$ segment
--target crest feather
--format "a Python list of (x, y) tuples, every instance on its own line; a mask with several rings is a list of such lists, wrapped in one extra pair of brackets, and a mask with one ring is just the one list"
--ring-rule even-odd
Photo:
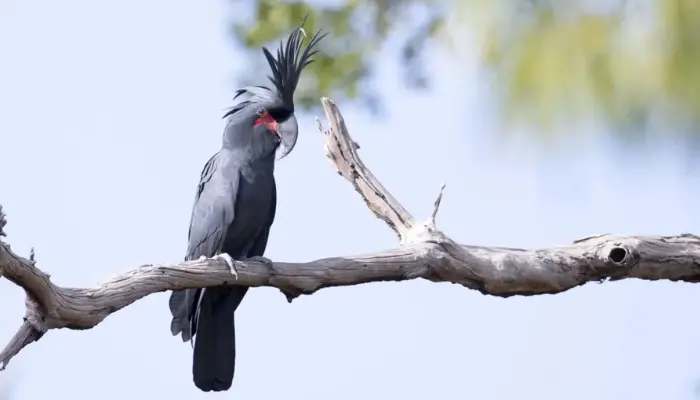
[(281, 100), (289, 111), (294, 112), (293, 98), (302, 70), (314, 61), (312, 57), (319, 52), (315, 48), (319, 41), (327, 35), (319, 30), (312, 37), (304, 49), (303, 42), (307, 35), (303, 28), (308, 16), (307, 15), (299, 26), (289, 36), (286, 45), (281, 42), (275, 58), (266, 47), (262, 47), (263, 53), (270, 67), (272, 74), (267, 77), (273, 85), (273, 89), (263, 86), (250, 86), (237, 90), (233, 100), (243, 95), (248, 95), (247, 99), (239, 103), (226, 112), (224, 118), (231, 115), (252, 104), (270, 101), (276, 98)]

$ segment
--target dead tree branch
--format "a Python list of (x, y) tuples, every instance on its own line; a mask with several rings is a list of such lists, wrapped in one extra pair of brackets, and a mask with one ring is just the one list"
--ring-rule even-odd
[[(400, 281), (421, 278), (435, 282), (450, 282), (494, 296), (531, 295), (562, 292), (588, 282), (631, 278), (696, 282), (700, 280), (700, 237), (688, 234), (667, 237), (649, 236), (624, 237), (605, 235), (581, 239), (568, 246), (536, 250), (458, 245), (436, 227), (435, 219), (442, 197), (442, 186), (429, 217), (424, 221), (416, 220), (379, 182), (359, 158), (357, 144), (351, 139), (339, 110), (330, 99), (324, 98), (322, 102), (330, 127), (325, 129), (318, 123), (324, 135), (326, 153), (339, 174), (350, 181), (372, 212), (387, 223), (399, 237), (401, 245), (395, 249), (369, 254), (321, 259), (305, 263), (275, 262), (271, 268), (256, 262), (236, 262), (237, 276), (232, 275), (223, 259), (213, 258), (172, 264), (151, 264), (138, 267), (90, 288), (63, 288), (52, 283), (49, 276), (38, 268), (36, 262), (17, 256), (6, 243), (0, 241), (0, 275), (25, 289), (27, 313), (19, 330), (0, 354), (0, 370), (26, 345), (39, 339), (50, 329), (91, 329), (113, 313), (150, 294), (163, 291), (228, 284), (235, 285), (276, 287), (293, 296), (313, 293), (323, 288), (381, 281)], [(5, 217), (0, 207), (0, 236), (4, 235)]]

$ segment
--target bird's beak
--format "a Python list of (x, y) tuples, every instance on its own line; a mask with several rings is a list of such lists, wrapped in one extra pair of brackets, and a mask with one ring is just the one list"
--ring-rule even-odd
[(277, 151), (277, 155), (276, 159), (279, 160), (288, 155), (292, 150), (296, 144), (298, 133), (298, 126), (297, 121), (294, 115), (291, 115), (286, 121), (277, 124), (277, 133), (281, 141)]

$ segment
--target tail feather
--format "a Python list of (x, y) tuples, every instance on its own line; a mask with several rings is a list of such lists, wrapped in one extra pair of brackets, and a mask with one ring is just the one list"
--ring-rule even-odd
[(185, 324), (183, 323), (186, 318), (188, 313), (186, 312), (187, 305), (185, 304), (186, 296), (185, 290), (178, 291), (173, 291), (169, 299), (169, 307), (173, 318), (172, 319), (170, 327), (172, 335), (176, 335), (180, 333), (183, 329)]
[(235, 358), (236, 354), (235, 341), (234, 313), (247, 291), (248, 287), (216, 287), (205, 290), (199, 306), (193, 358), (193, 379), (196, 386), (203, 391), (225, 391), (231, 387), (235, 369)]
[(169, 300), (169, 307), (173, 318), (172, 319), (170, 327), (172, 335), (177, 335), (181, 333), (182, 339), (185, 342), (190, 341), (195, 332), (190, 321), (192, 318), (192, 312), (198, 293), (201, 289), (184, 289), (186, 290), (174, 291), (172, 292)]
[(186, 290), (178, 290), (176, 291), (172, 291), (169, 300), (169, 308), (173, 316), (177, 316), (179, 313), (184, 303), (185, 298), (186, 294)]

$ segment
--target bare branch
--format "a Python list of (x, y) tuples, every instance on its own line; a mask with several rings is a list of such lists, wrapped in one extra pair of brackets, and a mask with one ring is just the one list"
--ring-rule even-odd
[[(386, 190), (360, 160), (354, 143), (336, 106), (328, 99), (321, 99), (331, 127), (324, 131), (327, 154), (341, 175), (350, 181), (374, 213), (386, 222), (400, 237), (401, 247), (377, 253), (321, 259), (305, 263), (289, 263), (275, 262), (271, 267), (259, 262), (234, 262), (238, 277), (234, 277), (222, 258), (202, 259), (174, 264), (147, 264), (121, 274), (91, 288), (63, 288), (52, 283), (49, 276), (38, 268), (33, 257), (26, 259), (16, 254), (0, 240), (0, 270), (6, 278), (24, 288), (27, 295), (25, 319), (16, 335), (0, 354), (0, 370), (25, 346), (41, 338), (49, 329), (89, 329), (99, 324), (109, 315), (150, 294), (168, 290), (221, 285), (266, 286), (278, 288), (286, 294), (311, 294), (323, 288), (383, 281), (401, 281), (420, 278), (435, 282), (451, 282), (495, 296), (530, 295), (562, 292), (588, 282), (629, 278), (694, 282), (700, 281), (700, 238), (689, 234), (668, 237), (640, 236), (625, 237), (601, 235), (581, 239), (568, 246), (535, 250), (458, 245), (435, 227), (435, 216), (442, 197), (442, 186), (429, 219), (424, 222), (415, 220)], [(0, 228), (6, 224), (0, 208)]]
[(6, 217), (3, 211), (2, 205), (0, 205), (0, 237), (6, 236), (5, 232), (4, 231), (4, 226), (5, 226), (7, 222), (5, 217)]
[(443, 192), (446, 186), (444, 183), (440, 187), (438, 195), (434, 203), (433, 210), (431, 214), (430, 220), (434, 223), (442, 200)]
[[(4, 231), (4, 228), (7, 223), (6, 218), (6, 216), (3, 211), (2, 205), (0, 205), (0, 244), (2, 243), (1, 239), (6, 235)], [(1, 263), (0, 265), (0, 278), (2, 278), (3, 274), (3, 268)]]
[(44, 333), (37, 331), (29, 322), (24, 321), (17, 332), (0, 354), (0, 371), (4, 370), (11, 359), (22, 349), (29, 344), (39, 339)]
[(386, 222), (397, 234), (402, 240), (413, 225), (414, 219), (408, 211), (386, 190), (366, 167), (359, 157), (357, 150), (359, 146), (351, 139), (342, 116), (332, 100), (324, 97), (321, 100), (326, 116), (330, 123), (330, 128), (322, 131), (325, 137), (325, 148), (328, 157), (341, 175), (351, 182), (356, 190), (361, 195), (372, 212), (378, 217)]

